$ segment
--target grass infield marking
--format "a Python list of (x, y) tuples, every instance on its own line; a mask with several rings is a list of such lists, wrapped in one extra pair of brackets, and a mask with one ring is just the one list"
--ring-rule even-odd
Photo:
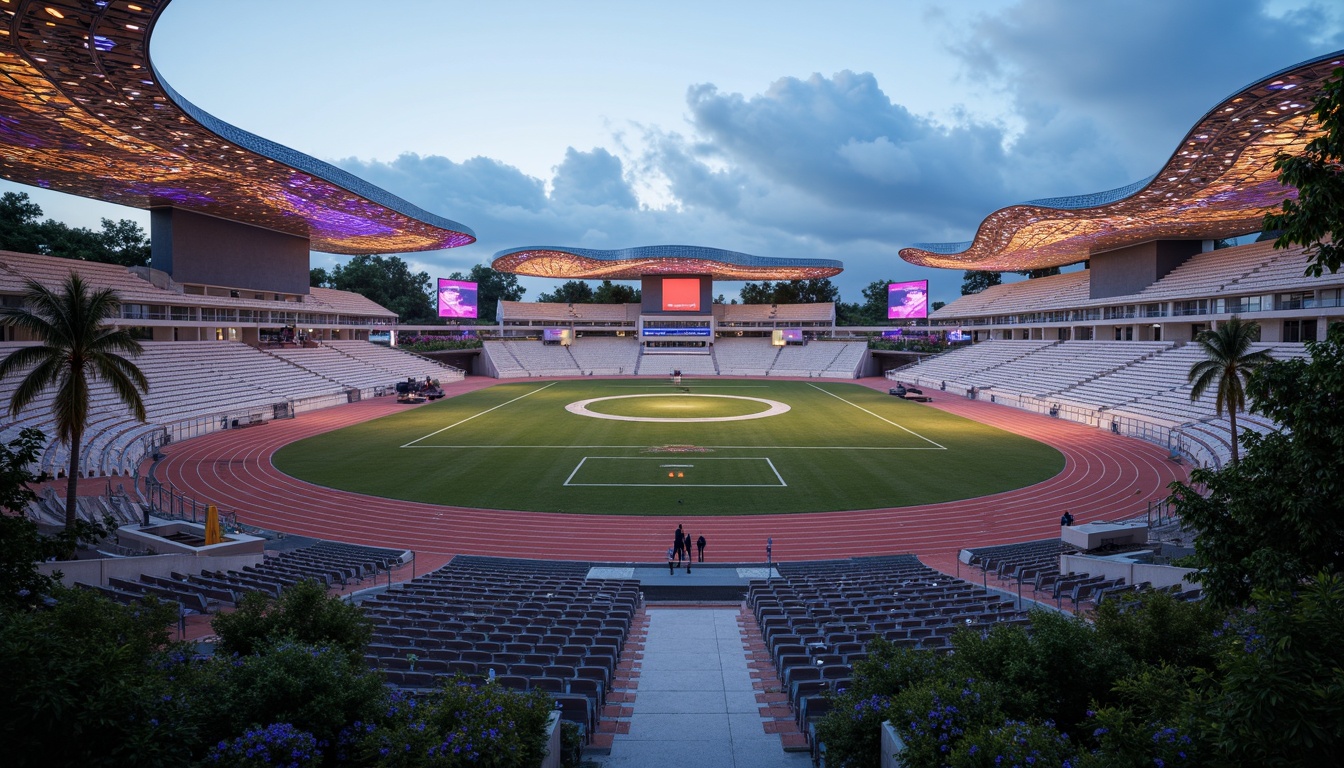
[(940, 450), (947, 450), (944, 446), (928, 438), (905, 427), (889, 420), (840, 396), (830, 392), (809, 382), (807, 385), (813, 388), (860, 410), (882, 421), (898, 428), (935, 446)]
[[(651, 447), (646, 445), (480, 445), (476, 444), (450, 445), (414, 445), (408, 444), (400, 447), (416, 449), (600, 449), (645, 449)], [(830, 450), (853, 451), (925, 451), (948, 450), (944, 447), (902, 446), (800, 446), (770, 445), (769, 450)], [(738, 449), (760, 449), (766, 446), (756, 445), (705, 445), (699, 447), (711, 449), (733, 450)]]
[(560, 382), (553, 382), (551, 383), (513, 399), (473, 415), (402, 445), (401, 448), (412, 447), (415, 443), (433, 436), (479, 417), (555, 385)]
[[(715, 488), (780, 487), (788, 487), (773, 462), (767, 457), (698, 457), (696, 461), (764, 461), (779, 482), (775, 484), (756, 483), (746, 484), (677, 484), (671, 485), (664, 483), (655, 484), (639, 483), (576, 483), (572, 481), (589, 459), (597, 460), (642, 461), (665, 461), (665, 458), (651, 457), (594, 457), (584, 456), (564, 482), (563, 486), (580, 487), (652, 487), (665, 488), (669, 487), (684, 488), (696, 487)], [(677, 466), (690, 467), (695, 465), (660, 465), (664, 467), (673, 467)]]

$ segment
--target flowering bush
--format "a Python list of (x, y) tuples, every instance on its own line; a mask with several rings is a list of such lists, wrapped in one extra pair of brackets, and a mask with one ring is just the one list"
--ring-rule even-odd
[(889, 708), (892, 694), (930, 679), (938, 667), (938, 657), (931, 652), (898, 646), (884, 639), (876, 639), (868, 645), (868, 657), (854, 664), (853, 684), (841, 694), (834, 695), (832, 710), (817, 723), (817, 736), (827, 747), (828, 763), (843, 766), (877, 765), (880, 758), (880, 723), (892, 717)]
[(331, 744), (348, 723), (373, 717), (387, 694), (381, 675), (341, 650), (282, 641), (249, 656), (218, 656), (204, 665), (194, 679), (184, 677), (182, 694), (191, 697), (191, 711), (206, 746), (243, 735), (258, 723), (287, 723), (314, 736), (320, 745)]
[(1004, 717), (997, 705), (997, 699), (984, 684), (968, 679), (958, 685), (945, 681), (906, 690), (897, 696), (892, 706), (892, 723), (907, 745), (903, 758), (908, 768), (942, 768), (968, 732), (1003, 723)]
[(490, 684), (478, 686), (455, 677), (428, 696), (416, 698), (393, 690), (385, 710), (374, 719), (374, 724), (357, 722), (339, 737), (343, 757), (347, 755), (351, 764), (384, 768), (483, 766), (499, 768), (530, 768), (538, 764), (545, 753), (546, 726), (553, 704), (545, 692), (518, 693)]
[(968, 733), (952, 751), (946, 763), (953, 768), (1075, 768), (1075, 748), (1066, 734), (1060, 733), (1050, 721), (1035, 724), (1009, 720), (996, 727), (982, 726)]
[(316, 738), (310, 733), (299, 730), (287, 723), (276, 723), (262, 728), (255, 728), (230, 741), (221, 741), (209, 751), (206, 760), (207, 765), (229, 766), (229, 768), (299, 768), (320, 763), (321, 755)]
[(471, 331), (467, 331), (459, 334), (443, 335), (411, 335), (398, 337), (398, 347), (415, 352), (431, 352), (436, 351), (481, 348), (482, 340)]

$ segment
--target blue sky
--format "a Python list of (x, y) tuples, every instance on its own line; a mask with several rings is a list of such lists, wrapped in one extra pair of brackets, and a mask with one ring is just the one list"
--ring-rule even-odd
[[(1033, 198), (1093, 192), (1133, 182), (1160, 169), (1190, 126), (1219, 100), (1260, 76), (1344, 46), (1344, 11), (1332, 3), (1292, 0), (917, 2), (547, 2), (450, 3), (428, 0), (375, 3), (175, 0), (158, 23), (151, 55), (162, 77), (189, 100), (227, 122), (345, 168), (417, 204), (475, 229), (480, 241), (469, 247), (405, 257), (435, 277), (485, 262), (499, 249), (546, 244), (604, 249), (680, 242), (769, 256), (836, 258), (847, 268), (835, 281), (849, 302), (872, 280), (930, 279), (934, 301), (956, 298), (962, 274), (907, 266), (896, 251), (914, 242), (970, 239), (981, 219), (998, 207)], [(96, 228), (99, 217), (149, 219), (146, 213), (22, 187), (54, 218)], [(530, 299), (555, 283), (524, 279)], [(315, 267), (338, 259), (314, 253)]]

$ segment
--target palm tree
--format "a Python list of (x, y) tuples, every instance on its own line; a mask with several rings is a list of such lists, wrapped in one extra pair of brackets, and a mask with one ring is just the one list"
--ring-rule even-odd
[(1245, 322), (1235, 315), (1214, 330), (1201, 333), (1196, 340), (1208, 357), (1191, 367), (1187, 380), (1193, 383), (1190, 398), (1192, 402), (1200, 399), (1210, 387), (1215, 387), (1215, 411), (1220, 417), (1226, 409), (1229, 417), (1231, 436), (1231, 463), (1238, 463), (1238, 438), (1236, 414), (1245, 409), (1245, 384), (1256, 369), (1274, 360), (1266, 351), (1250, 351), (1250, 347), (1259, 335), (1259, 325), (1253, 321)]
[(66, 527), (71, 527), (76, 519), (76, 499), (81, 442), (89, 418), (91, 381), (104, 380), (141, 423), (147, 419), (141, 394), (150, 387), (144, 374), (120, 352), (137, 357), (143, 348), (127, 331), (114, 329), (105, 323), (119, 315), (120, 301), (114, 290), (105, 288), (91, 292), (88, 285), (73, 271), (57, 292), (29, 279), (21, 307), (0, 309), (0, 324), (22, 329), (43, 343), (39, 346), (20, 347), (0, 363), (0, 381), (13, 373), (28, 369), (10, 399), (8, 414), (14, 418), (48, 388), (56, 388), (52, 404), (58, 438), (70, 447), (66, 508)]

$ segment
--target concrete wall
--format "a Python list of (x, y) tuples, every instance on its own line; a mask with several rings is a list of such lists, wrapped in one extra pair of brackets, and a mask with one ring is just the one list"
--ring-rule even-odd
[(1202, 250), (1202, 240), (1163, 240), (1152, 241), (1101, 253), (1093, 254), (1090, 260), (1090, 295), (1093, 299), (1134, 294), (1153, 284), (1189, 258)]
[(176, 282), (200, 284), (273, 293), (309, 294), (309, 240), (305, 238), (164, 206), (151, 210), (151, 247), (153, 268), (170, 274)]
[(1154, 588), (1163, 588), (1179, 584), (1183, 590), (1197, 589), (1200, 585), (1190, 580), (1190, 575), (1194, 573), (1193, 569), (1107, 558), (1098, 558), (1076, 555), (1062, 555), (1061, 560), (1061, 574), (1086, 573), (1111, 579), (1124, 578), (1126, 583), (1131, 585), (1146, 582), (1151, 583)]
[(881, 724), (881, 747), (880, 764), (881, 768), (904, 768), (905, 763), (901, 757), (904, 747), (903, 741), (895, 731), (889, 720)]
[(174, 554), (88, 560), (46, 562), (38, 564), (38, 571), (49, 576), (58, 571), (62, 573), (61, 583), (71, 587), (77, 582), (107, 586), (110, 577), (137, 580), (141, 574), (169, 577), (171, 572), (197, 574), (204, 570), (238, 570), (245, 566), (259, 564), (265, 556), (260, 553), (214, 557)]

